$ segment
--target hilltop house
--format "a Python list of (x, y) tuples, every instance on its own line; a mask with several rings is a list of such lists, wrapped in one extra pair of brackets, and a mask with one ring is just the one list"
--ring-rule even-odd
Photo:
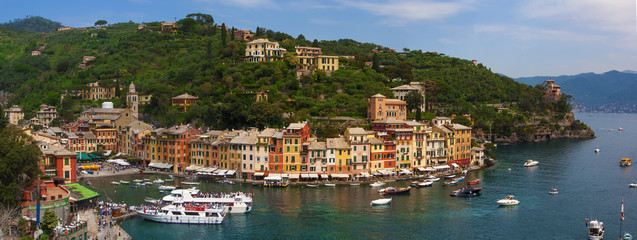
[(246, 43), (245, 58), (246, 56), (245, 62), (253, 62), (274, 61), (280, 59), (287, 50), (284, 48), (280, 48), (278, 42), (271, 42), (266, 39), (257, 39), (250, 42)]
[(406, 120), (407, 113), (406, 110), (406, 102), (402, 100), (394, 99), (388, 99), (383, 95), (377, 94), (368, 99), (367, 116), (367, 121), (371, 122), (379, 120), (389, 119)]

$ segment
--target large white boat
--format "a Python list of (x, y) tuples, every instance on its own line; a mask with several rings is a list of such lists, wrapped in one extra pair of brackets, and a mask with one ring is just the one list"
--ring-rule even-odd
[(376, 181), (378, 182), (375, 182), (369, 185), (372, 187), (380, 187), (385, 186), (385, 183), (381, 181)]
[(251, 194), (241, 193), (242, 192), (232, 193), (207, 193), (201, 192), (195, 188), (191, 188), (189, 189), (178, 189), (171, 191), (171, 194), (164, 197), (161, 200), (166, 203), (179, 202), (206, 204), (214, 204), (223, 205), (224, 212), (231, 213), (246, 213), (251, 211), (253, 202)]
[(599, 240), (603, 239), (605, 227), (604, 228), (603, 222), (601, 222), (597, 220), (593, 220), (589, 222), (588, 223), (588, 219), (586, 219), (586, 221), (588, 228), (588, 232), (589, 240)]
[(176, 203), (157, 209), (138, 209), (137, 212), (142, 218), (153, 221), (165, 223), (199, 224), (221, 224), (226, 215), (221, 206), (216, 206), (213, 204), (196, 206), (179, 202), (174, 202)]
[(534, 160), (529, 159), (524, 163), (524, 167), (529, 167), (536, 166), (540, 163), (538, 161), (534, 161)]

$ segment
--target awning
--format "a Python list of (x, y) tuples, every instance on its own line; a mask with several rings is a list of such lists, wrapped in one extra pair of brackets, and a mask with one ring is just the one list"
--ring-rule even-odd
[(215, 174), (221, 175), (225, 175), (227, 171), (228, 173), (228, 170), (227, 170), (221, 170)]
[(451, 168), (447, 165), (442, 165), (440, 166), (436, 166), (432, 167), (436, 170), (447, 169)]
[(269, 181), (280, 181), (281, 179), (281, 177), (279, 176), (273, 176), (271, 175), (266, 177), (265, 176), (264, 180)]
[(281, 178), (281, 174), (279, 173), (271, 173), (268, 175), (268, 179), (270, 177), (275, 177), (280, 179)]
[(286, 173), (284, 173), (280, 175), (282, 176), (280, 177), (284, 178), (288, 178), (290, 176)]
[(312, 178), (317, 179), (319, 178), (318, 174), (314, 173), (310, 173), (309, 175), (308, 173), (308, 178)]
[(412, 172), (410, 170), (406, 169), (400, 169), (400, 172), (406, 174), (412, 174)]
[(289, 174), (289, 178), (292, 179), (299, 179), (299, 174)]
[(369, 173), (365, 172), (362, 172), (360, 175), (360, 177), (370, 177)]
[(336, 178), (349, 178), (349, 175), (347, 174), (331, 174), (330, 173), (331, 177)]
[(328, 178), (328, 174), (320, 174), (320, 177), (323, 179), (327, 179)]
[(224, 174), (226, 175), (230, 175), (230, 176), (235, 174), (237, 172), (234, 170), (229, 170)]
[(200, 166), (194, 165), (190, 165), (183, 170), (188, 171), (198, 171), (202, 169), (204, 169)]
[(91, 160), (91, 156), (90, 158), (87, 154), (83, 153), (78, 153), (77, 157), (76, 155), (77, 160)]
[(455, 168), (459, 168), (460, 166), (458, 164), (454, 163), (452, 163), (452, 166)]
[(300, 173), (300, 177), (305, 179), (309, 178), (309, 174), (302, 173), (301, 175)]
[(427, 167), (426, 170), (427, 171), (435, 171), (435, 169), (431, 167)]
[(417, 170), (423, 172), (428, 170), (425, 169), (427, 168), (420, 167), (416, 168), (419, 169)]
[(254, 176), (256, 177), (259, 176), (264, 176), (265, 174), (265, 172), (255, 172)]

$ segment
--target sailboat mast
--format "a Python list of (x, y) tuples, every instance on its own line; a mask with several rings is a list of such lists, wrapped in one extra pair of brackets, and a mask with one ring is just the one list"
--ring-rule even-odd
[(622, 231), (624, 216), (624, 204), (623, 197), (622, 195), (621, 211), (621, 215), (620, 220), (621, 218), (620, 225), (620, 240), (622, 235)]

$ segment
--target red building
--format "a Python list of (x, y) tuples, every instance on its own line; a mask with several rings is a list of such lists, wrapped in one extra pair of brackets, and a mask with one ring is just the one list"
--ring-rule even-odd
[(276, 173), (284, 173), (283, 155), (284, 157), (283, 150), (283, 132), (279, 131), (274, 134), (270, 139), (270, 143), (269, 144), (270, 150), (268, 154), (269, 160), (269, 172)]
[(76, 153), (68, 150), (59, 145), (40, 142), (38, 144), (42, 153), (42, 158), (40, 165), (41, 170), (48, 176), (51, 176), (55, 180), (61, 181), (65, 183), (75, 183), (77, 179), (77, 174)]
[(184, 112), (188, 111), (189, 107), (193, 105), (198, 101), (198, 97), (193, 96), (188, 94), (183, 94), (172, 98), (172, 106), (178, 106), (183, 107), (182, 110)]

